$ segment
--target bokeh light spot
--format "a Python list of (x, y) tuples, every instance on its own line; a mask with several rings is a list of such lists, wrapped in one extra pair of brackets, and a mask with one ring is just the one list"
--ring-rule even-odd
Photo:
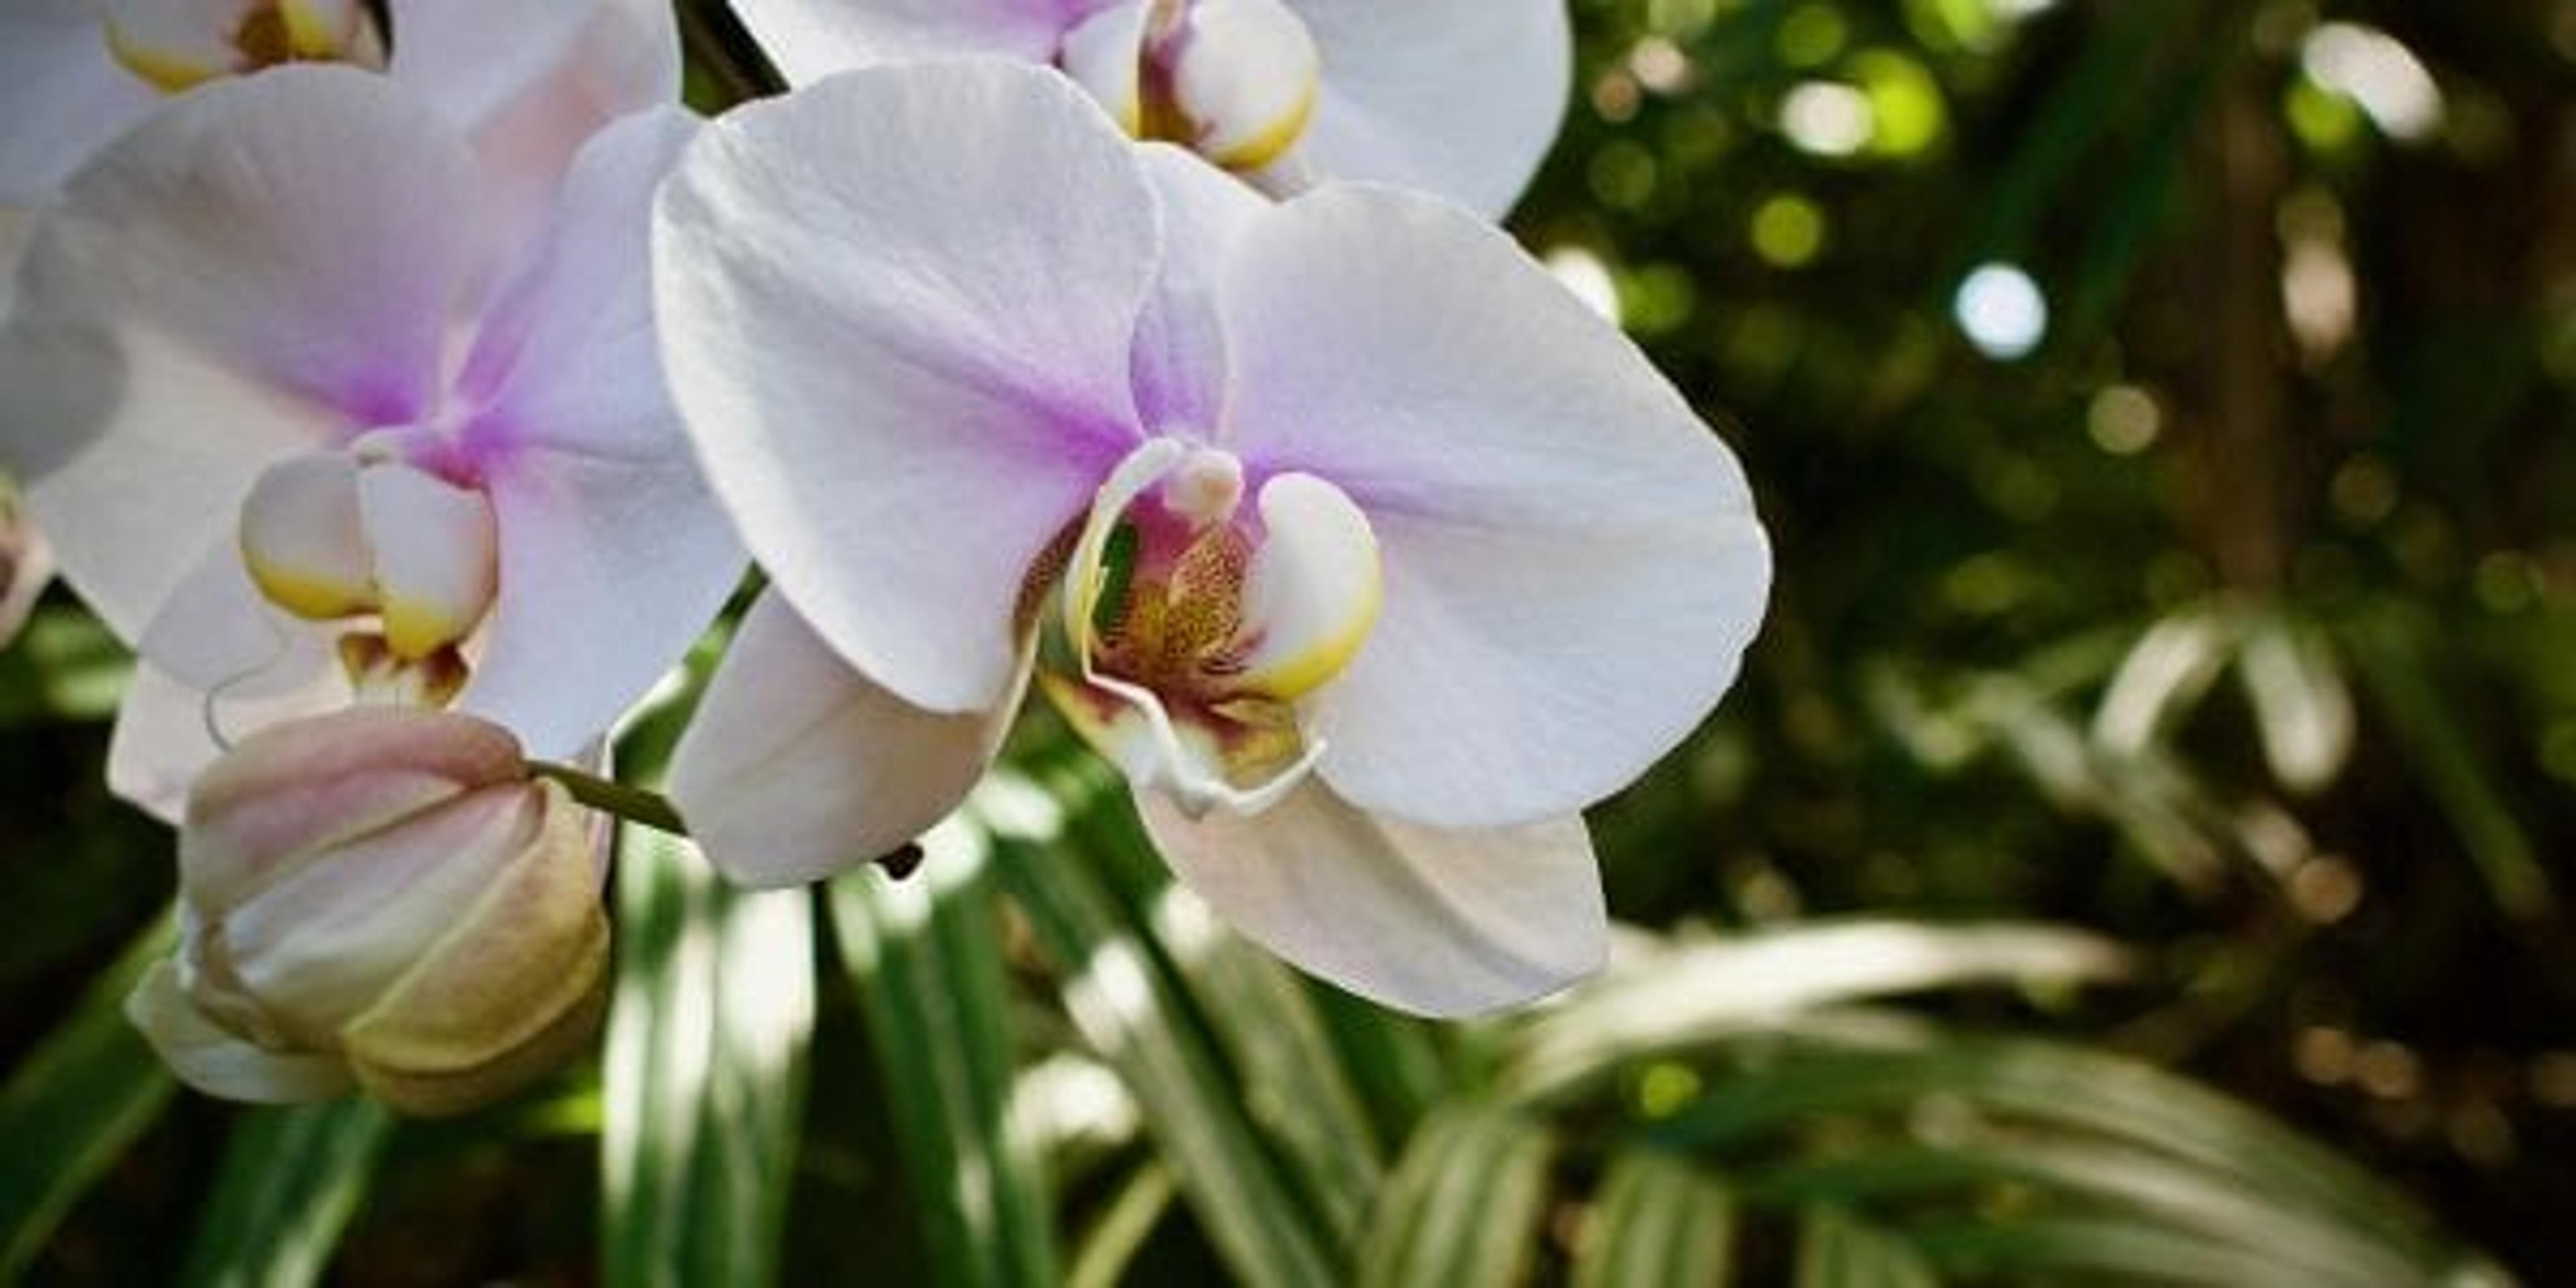
[(2035, 350), (2046, 334), (2049, 310), (2040, 289), (2026, 271), (2007, 263), (1990, 263), (1973, 270), (1962, 282), (1953, 300), (1953, 315), (1961, 330), (1979, 351), (1998, 360), (2017, 359)]
[(1812, 262), (1822, 250), (1827, 232), (1825, 214), (1812, 200), (1793, 192), (1771, 195), (1757, 206), (1749, 220), (1749, 240), (1757, 255), (1776, 268), (1794, 269)]
[(1781, 128), (1795, 146), (1812, 154), (1831, 157), (1852, 156), (1870, 142), (1876, 130), (1871, 100), (1859, 89), (1832, 81), (1808, 81), (1795, 86), (1782, 101), (1779, 117)]
[(2098, 391), (2088, 408), (2087, 427), (2091, 439), (2105, 452), (2119, 456), (2134, 455), (2149, 448), (2161, 434), (2163, 415), (2155, 398), (2145, 390), (2132, 384), (2111, 384)]
[(1782, 63), (1795, 68), (1810, 69), (1822, 66), (1840, 54), (1849, 40), (1849, 25), (1839, 10), (1830, 4), (1812, 3), (1792, 9), (1781, 21), (1775, 37), (1775, 47)]

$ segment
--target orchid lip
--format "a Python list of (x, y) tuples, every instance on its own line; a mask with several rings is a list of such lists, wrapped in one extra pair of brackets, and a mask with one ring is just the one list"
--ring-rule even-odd
[(284, 461), (264, 472), (243, 503), (238, 539), (245, 569), (265, 600), (294, 617), (320, 624), (374, 617), (373, 626), (351, 625), (338, 641), (338, 654), (358, 689), (428, 706), (443, 706), (462, 686), (464, 665), (459, 648), (482, 624), (497, 596), (498, 530), (490, 501), (478, 487), (412, 464), (404, 431), (381, 431), (362, 437), (347, 451), (314, 453)]
[(1253, 507), (1244, 507), (1244, 465), (1228, 451), (1165, 437), (1140, 445), (1103, 483), (1067, 562), (1057, 618), (1058, 664), (1041, 671), (1040, 686), (1079, 731), (1141, 786), (1165, 791), (1193, 817), (1220, 808), (1236, 814), (1255, 814), (1279, 800), (1311, 771), (1326, 748), (1300, 708), (1300, 699), (1338, 676), (1364, 641), (1379, 612), (1380, 578), (1375, 541), (1361, 512), (1332, 484), (1310, 475), (1282, 472), (1263, 481)]
[(133, 75), (165, 93), (177, 94), (214, 78), (245, 74), (289, 62), (345, 62), (381, 70), (385, 43), (373, 17), (362, 0), (106, 0), (103, 36), (110, 56)]
[(1057, 53), (1056, 65), (1093, 95), (1131, 136), (1186, 145), (1220, 167), (1244, 173), (1259, 171), (1285, 158), (1305, 135), (1318, 102), (1321, 58), (1305, 23), (1281, 0), (1128, 0), (1093, 13), (1066, 33)]

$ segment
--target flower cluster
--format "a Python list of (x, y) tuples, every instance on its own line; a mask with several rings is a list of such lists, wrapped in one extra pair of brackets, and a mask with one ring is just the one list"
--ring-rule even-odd
[(1551, 992), (1598, 964), (1607, 926), (1581, 810), (1627, 784), (1693, 729), (1728, 687), (1764, 609), (1770, 556), (1735, 459), (1641, 355), (1494, 228), (1551, 141), (1569, 73), (1560, 0), (738, 0), (739, 14), (795, 88), (703, 123), (677, 106), (677, 45), (663, 1), (37, 0), (0, 19), (0, 197), (33, 212), (0, 339), (0, 449), (68, 582), (140, 655), (109, 766), (117, 790), (179, 822), (184, 944), (130, 1008), (178, 1071), (218, 1095), (295, 1100), (358, 1085), (407, 1109), (474, 1104), (577, 1047), (597, 1013), (600, 851), (578, 808), (521, 760), (594, 755), (619, 714), (688, 650), (753, 559), (767, 575), (673, 757), (670, 794), (713, 863), (748, 885), (808, 882), (897, 848), (955, 808), (983, 774), (1029, 692), (1126, 774), (1147, 829), (1178, 875), (1252, 939), (1350, 991), (1423, 1014), (1470, 1014)]

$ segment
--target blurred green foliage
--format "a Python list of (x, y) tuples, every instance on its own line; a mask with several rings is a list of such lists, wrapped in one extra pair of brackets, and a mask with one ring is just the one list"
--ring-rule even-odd
[[(1267, 1282), (1910, 1283), (1937, 1279), (2384, 1283), (2576, 1272), (2576, 941), (2569, 928), (2576, 785), (2576, 2), (2409, 5), (2318, 0), (1574, 0), (1581, 56), (1565, 135), (1513, 229), (1632, 333), (1744, 456), (1780, 558), (1771, 616), (1738, 690), (1694, 743), (1595, 817), (1614, 913), (1639, 928), (1619, 970), (1559, 1008), (1462, 1028), (1404, 1021), (1297, 978), (1216, 928), (1164, 878), (1105, 779), (1043, 725), (908, 883), (865, 872), (786, 908), (704, 889), (683, 846), (631, 852), (619, 879), (622, 991), (606, 1060), (522, 1101), (457, 1121), (393, 1126), (363, 1108), (251, 1114), (176, 1095), (108, 1012), (126, 945), (153, 934), (171, 883), (168, 833), (106, 798), (99, 771), (122, 658), (60, 590), (0, 661), (0, 1051), (0, 1279), (387, 1283), (922, 1279), (953, 1283)], [(690, 6), (693, 95), (712, 106), (748, 91), (738, 31), (711, 5)]]

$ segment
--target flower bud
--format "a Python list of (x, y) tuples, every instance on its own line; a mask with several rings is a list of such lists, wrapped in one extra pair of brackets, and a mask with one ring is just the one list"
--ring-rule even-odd
[(183, 1080), (213, 1095), (268, 1103), (318, 1099), (360, 1088), (407, 1113), (450, 1113), (488, 1102), (543, 1074), (587, 1043), (604, 1011), (608, 929), (599, 897), (604, 873), (587, 817), (557, 785), (530, 779), (517, 741), (502, 728), (471, 717), (397, 708), (360, 708), (274, 727), (245, 740), (201, 776), (189, 800), (180, 841), (182, 947), (146, 976), (126, 1005), (129, 1016)]

